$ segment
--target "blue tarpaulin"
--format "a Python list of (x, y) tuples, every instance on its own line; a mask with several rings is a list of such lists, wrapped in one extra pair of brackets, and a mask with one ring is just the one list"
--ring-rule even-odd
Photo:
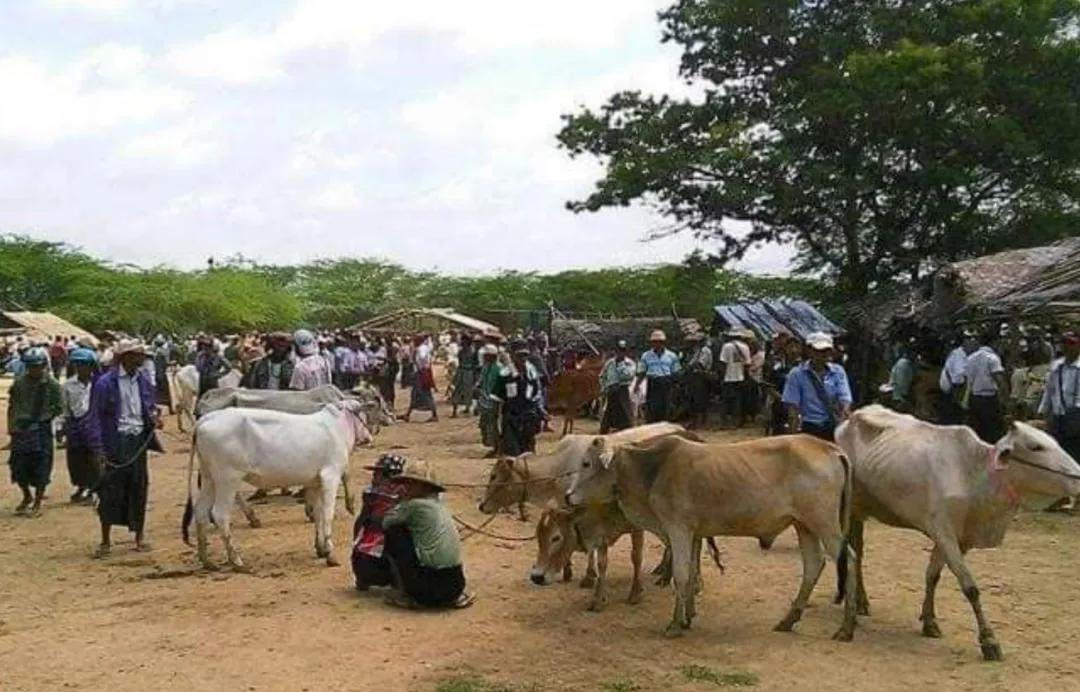
[(771, 339), (780, 333), (786, 333), (804, 340), (813, 332), (823, 332), (835, 335), (843, 331), (806, 301), (787, 299), (779, 300), (744, 302), (714, 307), (714, 331), (721, 332), (733, 329), (750, 329), (765, 339)]

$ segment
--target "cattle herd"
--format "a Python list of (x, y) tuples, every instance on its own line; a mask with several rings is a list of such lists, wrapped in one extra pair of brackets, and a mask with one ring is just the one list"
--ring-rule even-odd
[[(964, 558), (969, 549), (1000, 546), (1009, 523), (1022, 505), (1043, 506), (1080, 492), (1080, 467), (1049, 435), (1023, 423), (1014, 423), (996, 444), (984, 444), (968, 427), (935, 425), (876, 405), (857, 411), (837, 429), (835, 444), (805, 435), (780, 436), (730, 444), (708, 443), (671, 422), (647, 425), (608, 435), (567, 435), (548, 453), (495, 460), (478, 509), (488, 515), (511, 509), (526, 517), (527, 505), (542, 509), (537, 530), (538, 554), (529, 576), (538, 585), (572, 578), (571, 558), (575, 552), (588, 553), (589, 567), (582, 584), (593, 588), (588, 609), (601, 610), (607, 602), (608, 547), (625, 534), (632, 538), (633, 577), (628, 602), (641, 600), (644, 532), (652, 533), (666, 545), (665, 559), (658, 570), (661, 582), (673, 581), (675, 606), (665, 634), (680, 637), (696, 618), (702, 544), (707, 544), (716, 564), (720, 564), (713, 537), (754, 537), (766, 548), (778, 534), (794, 526), (802, 561), (802, 580), (795, 597), (774, 629), (788, 632), (798, 623), (829, 560), (837, 567), (836, 599), (844, 604), (835, 640), (851, 641), (860, 616), (870, 615), (863, 575), (864, 524), (870, 517), (892, 526), (920, 531), (934, 543), (927, 568), (921, 620), (923, 636), (940, 637), (934, 604), (939, 577), (946, 566), (955, 575), (975, 615), (982, 656), (989, 661), (1002, 658), (1001, 647), (984, 614), (977, 583)], [(329, 386), (305, 392), (270, 392), (225, 388), (209, 392), (199, 402), (191, 454), (189, 507), (184, 519), (185, 540), (192, 520), (196, 527), (199, 561), (211, 568), (205, 531), (213, 524), (221, 534), (229, 564), (238, 569), (244, 565), (230, 532), (230, 512), (237, 502), (254, 526), (257, 520), (238, 492), (244, 483), (263, 489), (301, 486), (314, 525), (316, 555), (337, 565), (330, 536), (338, 488), (344, 487), (347, 507), (353, 511), (348, 484), (349, 455), (354, 447), (370, 442), (380, 423), (390, 423), (376, 394), (367, 401)]]

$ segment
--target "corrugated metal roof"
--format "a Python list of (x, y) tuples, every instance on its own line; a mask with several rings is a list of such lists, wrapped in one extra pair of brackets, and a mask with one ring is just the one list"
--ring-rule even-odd
[(815, 332), (838, 334), (844, 331), (829, 320), (810, 304), (802, 300), (783, 299), (781, 300), (745, 302), (714, 307), (715, 324), (720, 330), (733, 329), (750, 329), (766, 339), (770, 339), (783, 332), (803, 339)]

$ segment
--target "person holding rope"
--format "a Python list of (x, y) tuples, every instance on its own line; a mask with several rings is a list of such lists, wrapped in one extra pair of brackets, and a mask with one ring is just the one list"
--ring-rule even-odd
[(145, 537), (145, 524), (149, 482), (146, 450), (163, 451), (154, 431), (161, 427), (153, 388), (139, 368), (145, 357), (145, 349), (138, 340), (120, 340), (114, 350), (114, 357), (120, 363), (97, 380), (91, 391), (90, 420), (86, 430), (87, 443), (104, 471), (97, 491), (100, 500), (98, 510), (101, 526), (101, 542), (94, 557), (103, 558), (111, 552), (111, 526), (126, 526), (135, 536), (135, 549), (144, 552), (151, 549)]
[[(10, 389), (7, 416), (8, 431), (11, 438), (10, 466), (12, 482), (20, 487), (22, 498), (14, 513), (23, 516), (36, 516), (40, 514), (46, 488), (50, 481), (53, 464), (54, 446), (52, 421), (62, 413), (60, 384), (48, 374), (48, 359), (44, 348), (36, 347), (25, 350), (20, 359), (26, 370), (25, 374), (17, 378)], [(31, 486), (35, 490), (31, 497)]]
[(465, 590), (466, 582), (461, 559), (461, 541), (451, 515), (438, 496), (446, 489), (436, 481), (432, 472), (424, 463), (406, 461), (400, 473), (392, 477), (403, 499), (382, 519), (385, 532), (385, 551), (397, 589), (386, 598), (388, 604), (405, 608), (465, 608), (473, 603), (474, 597)]

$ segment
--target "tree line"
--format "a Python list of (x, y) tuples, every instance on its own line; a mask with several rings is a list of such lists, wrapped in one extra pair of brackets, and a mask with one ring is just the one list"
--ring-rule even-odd
[(67, 244), (9, 235), (0, 237), (0, 305), (5, 309), (49, 310), (91, 331), (115, 330), (141, 334), (289, 329), (301, 325), (320, 328), (341, 328), (382, 312), (409, 307), (451, 307), (465, 313), (516, 327), (514, 312), (545, 314), (548, 301), (568, 313), (665, 316), (673, 313), (710, 322), (713, 305), (743, 299), (797, 297), (828, 305), (832, 295), (827, 286), (813, 279), (757, 276), (719, 268), (699, 255), (691, 255), (681, 264), (565, 271), (553, 274), (513, 271), (477, 276), (463, 276), (411, 270), (397, 263), (374, 259), (326, 259), (300, 265), (267, 265), (237, 256), (204, 271), (183, 271), (167, 267), (144, 268), (101, 260)]

